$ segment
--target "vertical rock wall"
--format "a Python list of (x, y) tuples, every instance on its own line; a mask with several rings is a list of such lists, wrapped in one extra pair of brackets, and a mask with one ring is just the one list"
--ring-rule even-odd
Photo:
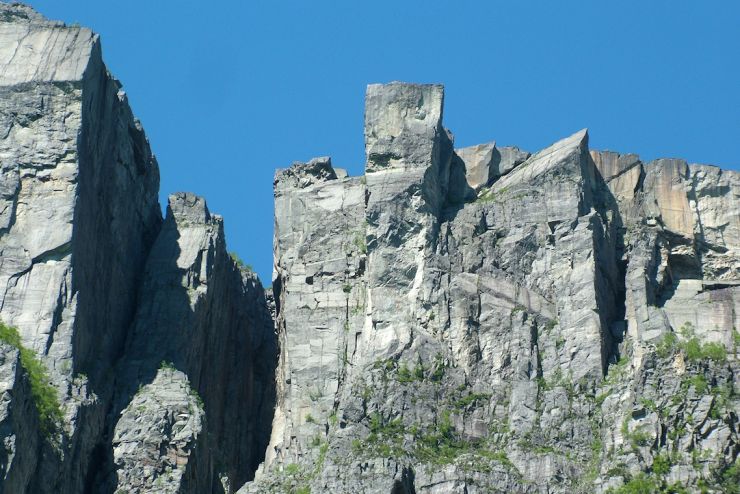
[(230, 492), (252, 477), (268, 442), (274, 397), (274, 371), (277, 355), (273, 326), (262, 287), (254, 274), (237, 266), (227, 252), (221, 219), (209, 213), (202, 199), (184, 194), (173, 196), (164, 224), (158, 202), (159, 171), (142, 128), (133, 116), (121, 86), (105, 69), (98, 37), (89, 30), (46, 20), (27, 6), (0, 4), (0, 288), (0, 318), (4, 324), (2, 350), (3, 402), (0, 418), (2, 440), (0, 491), (18, 493), (113, 492), (117, 487), (128, 492)]
[[(452, 152), (450, 133), (442, 127), (442, 87), (395, 83), (368, 86), (365, 116), (366, 174), (358, 179), (339, 179), (326, 157), (279, 172), (276, 181), (275, 281), (281, 356), (278, 372), (278, 409), (264, 469), (240, 492), (600, 492), (647, 482), (652, 490), (708, 485), (723, 488), (737, 454), (737, 400), (734, 389), (737, 258), (734, 236), (737, 226), (737, 173), (665, 159), (646, 166), (634, 155), (589, 151), (585, 129), (535, 154), (492, 143)], [(360, 271), (335, 254), (352, 239), (364, 210), (366, 254), (360, 255)], [(340, 281), (350, 304), (365, 300), (356, 318), (346, 318), (350, 338), (342, 338)], [(312, 393), (314, 385), (336, 375), (342, 377)], [(345, 201), (348, 186), (365, 200)], [(345, 259), (354, 263), (355, 254), (350, 248)]]
[(454, 151), (451, 133), (443, 127), (443, 87), (398, 83), (368, 86), (365, 117), (366, 175), (352, 178), (322, 157), (275, 173), (274, 292), (267, 296), (256, 276), (227, 253), (222, 219), (208, 210), (204, 199), (185, 193), (171, 195), (164, 220), (157, 204), (158, 168), (140, 124), (135, 120), (119, 83), (105, 70), (98, 37), (86, 29), (47, 21), (26, 6), (0, 4), (0, 463), (0, 493), (173, 492), (348, 492), (409, 493), (706, 491), (731, 492), (738, 483), (738, 363), (740, 296), (740, 180), (737, 173), (669, 158), (644, 164), (637, 155), (590, 150), (585, 129), (534, 154), (493, 142)]
[[(0, 155), (2, 160), (3, 233), (1, 239), (0, 284), (3, 288), (0, 316), (4, 323), (18, 328), (22, 344), (37, 355), (48, 369), (66, 420), (50, 437), (40, 439), (38, 466), (17, 465), (36, 472), (25, 487), (34, 491), (81, 492), (94, 438), (101, 433), (111, 362), (119, 355), (135, 308), (139, 272), (161, 221), (157, 198), (158, 170), (140, 126), (133, 117), (118, 83), (108, 74), (102, 62), (98, 37), (85, 28), (69, 27), (45, 20), (26, 7), (1, 5), (0, 90), (2, 94)], [(26, 447), (18, 440), (13, 447)], [(28, 454), (29, 462), (38, 455)], [(57, 445), (47, 448), (49, 440)]]
[(364, 213), (365, 185), (356, 178), (340, 178), (327, 158), (319, 158), (307, 164), (296, 163), (291, 168), (277, 172), (275, 180), (276, 215), (275, 222), (275, 270), (277, 278), (274, 287), (277, 309), (276, 323), (280, 342), (280, 363), (277, 377), (278, 399), (270, 446), (267, 452), (267, 465), (278, 459), (282, 462), (296, 461), (303, 456), (315, 456), (318, 451), (313, 442), (331, 416), (336, 417), (336, 396), (347, 377), (349, 363), (356, 351), (357, 331), (365, 323), (367, 292), (364, 276), (367, 261), (366, 228)]
[(112, 412), (112, 448), (117, 488), (137, 493), (159, 489), (163, 492), (227, 492), (247, 481), (261, 460), (267, 443), (274, 399), (274, 372), (277, 354), (272, 323), (259, 280), (248, 268), (239, 267), (226, 250), (222, 218), (210, 213), (203, 198), (181, 193), (170, 196), (166, 219), (145, 266), (138, 308), (124, 356), (118, 365), (117, 394)]

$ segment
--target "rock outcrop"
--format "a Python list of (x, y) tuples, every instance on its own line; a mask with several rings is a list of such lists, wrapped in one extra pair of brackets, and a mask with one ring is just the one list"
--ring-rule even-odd
[(637, 156), (589, 150), (585, 129), (535, 154), (490, 143), (455, 151), (442, 122), (442, 86), (394, 83), (368, 86), (365, 116), (366, 172), (363, 177), (338, 178), (326, 157), (276, 173), (275, 271), (276, 321), (282, 351), (277, 374), (278, 406), (264, 466), (240, 492), (389, 492), (393, 493), (514, 492), (600, 492), (641, 487), (647, 492), (684, 488), (723, 492), (738, 480), (737, 314), (740, 277), (737, 249), (739, 174), (671, 159), (643, 165)]
[(171, 194), (164, 219), (158, 203), (159, 168), (140, 124), (133, 116), (120, 85), (104, 68), (98, 36), (85, 29), (46, 20), (26, 6), (0, 4), (0, 470), (0, 493), (405, 493), (736, 492), (740, 483), (738, 369), (740, 301), (740, 174), (670, 158), (644, 164), (637, 155), (590, 150), (584, 129), (534, 154), (490, 142), (458, 150), (443, 123), (443, 86), (397, 83), (367, 87), (365, 117), (365, 175), (351, 178), (324, 156), (276, 172), (273, 289), (264, 291), (255, 274), (227, 251), (222, 218), (210, 212), (204, 199), (189, 193)]
[[(151, 492), (151, 485), (172, 485), (172, 492), (227, 492), (251, 478), (267, 444), (274, 396), (275, 340), (264, 293), (256, 276), (239, 267), (227, 254), (221, 220), (209, 214), (203, 200), (190, 195), (175, 195), (164, 224), (158, 202), (159, 170), (140, 123), (133, 117), (120, 83), (109, 74), (102, 60), (99, 37), (87, 29), (47, 20), (26, 6), (0, 3), (0, 318), (2, 322), (2, 402), (0, 432), (2, 439), (0, 492), (21, 493), (113, 492), (117, 484), (128, 492)], [(159, 370), (162, 361), (172, 363), (179, 371)], [(193, 407), (192, 416), (184, 421), (181, 411)]]

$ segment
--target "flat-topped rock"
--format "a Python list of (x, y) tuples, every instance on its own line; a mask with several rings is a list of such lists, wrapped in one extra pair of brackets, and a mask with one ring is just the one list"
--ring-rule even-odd
[(81, 81), (92, 57), (100, 58), (99, 37), (86, 28), (67, 26), (60, 22), (48, 21), (27, 6), (16, 4), (0, 4), (0, 85), (11, 85), (34, 81), (47, 82)]
[(437, 135), (442, 132), (441, 126), (443, 101), (443, 86), (435, 84), (413, 84), (394, 82), (387, 84), (372, 84), (367, 87), (365, 106), (365, 144), (367, 160), (366, 171), (370, 173), (392, 168), (426, 167), (430, 163)]
[(192, 193), (186, 192), (179, 192), (169, 196), (168, 201), (168, 206), (172, 213), (176, 221), (189, 221), (195, 223), (205, 223), (211, 220), (211, 215), (208, 209), (205, 199)]

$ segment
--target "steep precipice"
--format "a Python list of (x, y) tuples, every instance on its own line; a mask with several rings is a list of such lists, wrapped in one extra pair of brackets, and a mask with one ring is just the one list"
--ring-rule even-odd
[(140, 124), (133, 116), (120, 83), (109, 74), (102, 60), (99, 37), (87, 29), (46, 20), (27, 6), (0, 4), (0, 287), (2, 406), (0, 410), (0, 492), (21, 493), (113, 492), (118, 487), (128, 492), (226, 492), (250, 479), (265, 450), (272, 412), (276, 350), (273, 326), (262, 287), (255, 276), (237, 265), (227, 253), (221, 218), (210, 214), (203, 200), (187, 194), (173, 195), (164, 222), (158, 201), (159, 169)]
[(277, 376), (277, 408), (265, 464), (243, 492), (371, 492), (376, 493), (599, 492), (621, 489), (725, 492), (738, 482), (738, 427), (737, 362), (740, 266), (738, 229), (740, 225), (740, 178), (738, 173), (672, 159), (643, 164), (637, 156), (589, 150), (585, 129), (535, 154), (490, 143), (454, 151), (451, 134), (442, 126), (443, 92), (442, 86), (395, 83), (368, 86), (365, 113), (366, 174), (351, 178), (322, 157), (275, 173), (275, 295), (281, 355)]
[(590, 150), (585, 129), (535, 153), (490, 142), (458, 150), (443, 123), (443, 86), (397, 83), (368, 86), (365, 116), (365, 175), (353, 178), (324, 156), (275, 173), (274, 291), (265, 293), (257, 277), (228, 254), (222, 218), (210, 212), (204, 199), (188, 193), (171, 194), (164, 219), (158, 203), (159, 170), (140, 123), (133, 116), (120, 84), (106, 71), (97, 34), (45, 19), (26, 6), (0, 3), (0, 438), (0, 493), (387, 493), (736, 492), (740, 481), (738, 461), (738, 360), (740, 304), (740, 176), (735, 172), (670, 158), (643, 163), (637, 155)]

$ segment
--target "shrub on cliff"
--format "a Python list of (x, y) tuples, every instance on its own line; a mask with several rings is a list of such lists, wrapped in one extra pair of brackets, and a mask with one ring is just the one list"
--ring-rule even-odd
[(21, 365), (27, 376), (30, 384), (32, 398), (38, 412), (41, 429), (45, 436), (51, 435), (58, 427), (62, 420), (62, 412), (56, 388), (50, 382), (47, 369), (44, 364), (33, 351), (23, 346), (17, 329), (0, 322), (0, 340), (18, 349), (20, 356)]

